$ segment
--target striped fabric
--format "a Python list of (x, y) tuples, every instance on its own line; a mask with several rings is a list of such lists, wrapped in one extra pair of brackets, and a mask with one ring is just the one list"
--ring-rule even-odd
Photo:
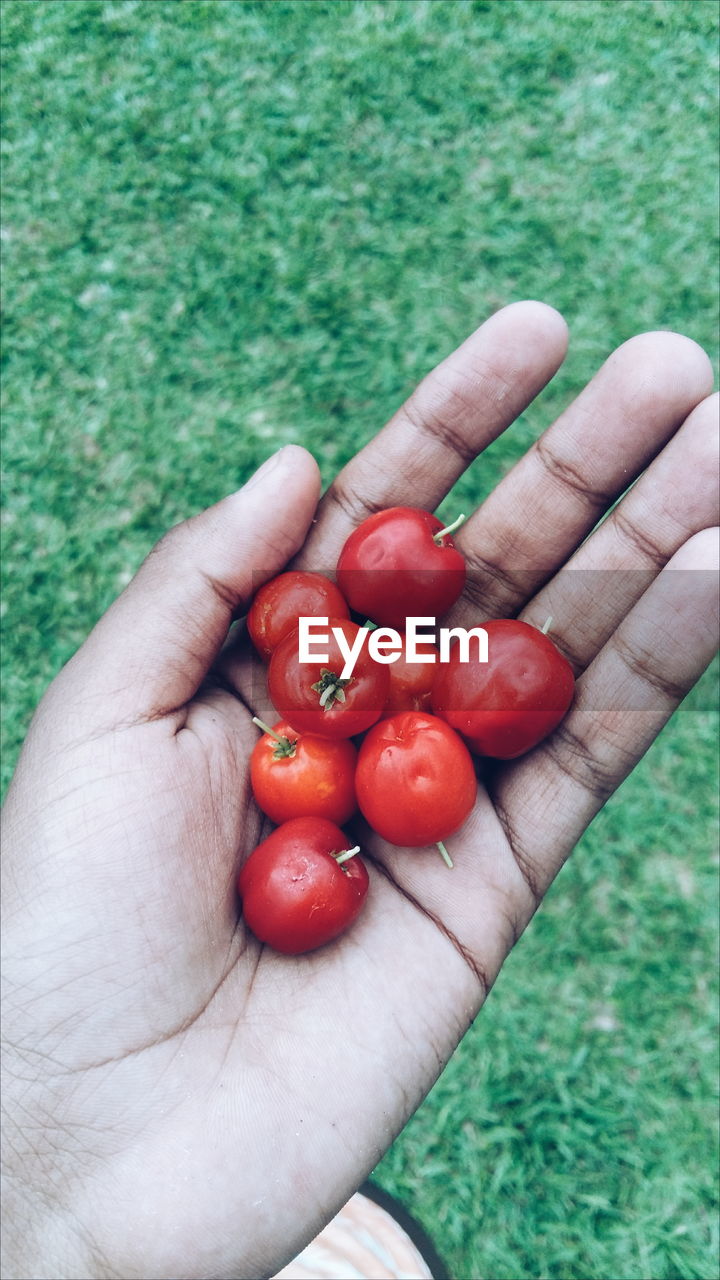
[(360, 1193), (356, 1193), (321, 1233), (289, 1264), (272, 1280), (432, 1280), (431, 1272), (408, 1235), (385, 1210)]

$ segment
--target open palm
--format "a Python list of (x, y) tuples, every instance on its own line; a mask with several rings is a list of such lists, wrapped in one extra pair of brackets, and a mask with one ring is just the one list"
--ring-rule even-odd
[(465, 625), (516, 613), (541, 625), (552, 615), (552, 635), (579, 675), (575, 706), (547, 743), (520, 761), (488, 770), (473, 813), (451, 842), (455, 868), (449, 872), (434, 850), (400, 851), (359, 827), (371, 881), (366, 910), (347, 935), (311, 955), (284, 958), (259, 945), (238, 920), (235, 874), (265, 829), (249, 791), (248, 758), (258, 735), (250, 716), (267, 711), (253, 658), (227, 632), (261, 578), (280, 571), (290, 559), (311, 569), (332, 566), (348, 533), (368, 512), (402, 502), (434, 509), (463, 470), (526, 406), (553, 374), (565, 355), (566, 330), (557, 312), (538, 303), (520, 303), (496, 314), (422, 383), (385, 429), (344, 470), (319, 504), (318, 469), (307, 452), (287, 447), (241, 491), (168, 534), (49, 690), (33, 722), (5, 809), (6, 1276), (268, 1276), (301, 1249), (361, 1183), (429, 1089), (481, 1005), (500, 966), (587, 823), (639, 759), (714, 651), (715, 434), (708, 359), (690, 340), (670, 334), (643, 335), (620, 349), (455, 537), (469, 564), (469, 586), (452, 619)]

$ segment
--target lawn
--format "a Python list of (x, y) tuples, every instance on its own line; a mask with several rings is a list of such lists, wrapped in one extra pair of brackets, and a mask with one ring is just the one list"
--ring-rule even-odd
[[(239, 485), (278, 444), (296, 440), (315, 452), (325, 480), (373, 434), (422, 375), (498, 306), (523, 297), (541, 297), (563, 312), (572, 330), (569, 358), (551, 385), (457, 487), (445, 510), (477, 504), (621, 341), (646, 328), (678, 329), (717, 354), (717, 7), (713, 0), (414, 0), (324, 2), (7, 0), (2, 4), (4, 252), (3, 783), (7, 783), (34, 704), (164, 529)], [(375, 1172), (378, 1183), (401, 1197), (432, 1234), (456, 1279), (709, 1280), (717, 1274), (717, 716), (714, 678), (707, 677), (578, 847), (439, 1083)]]

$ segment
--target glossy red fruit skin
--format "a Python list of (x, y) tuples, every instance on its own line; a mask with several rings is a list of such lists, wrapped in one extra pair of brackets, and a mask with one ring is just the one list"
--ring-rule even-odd
[(293, 755), (277, 755), (279, 743), (266, 732), (256, 743), (251, 756), (250, 768), (253, 793), (258, 806), (274, 823), (282, 823), (297, 817), (306, 816), (323, 817), (341, 826), (355, 813), (357, 806), (354, 782), (357, 754), (356, 748), (349, 739), (331, 739), (309, 734), (297, 734), (287, 722), (281, 721), (272, 726), (276, 734), (294, 743)]
[(488, 663), (459, 663), (456, 648), (451, 651), (450, 661), (438, 667), (432, 694), (432, 710), (461, 734), (474, 753), (498, 759), (514, 759), (526, 753), (547, 737), (566, 715), (573, 698), (574, 680), (572, 668), (550, 639), (536, 628), (522, 621), (501, 619), (482, 623), (488, 635)]
[(418, 847), (443, 841), (460, 827), (470, 814), (476, 799), (477, 787), (473, 763), (468, 749), (456, 733), (443, 721), (432, 715), (410, 711), (382, 720), (369, 731), (360, 748), (355, 781), (359, 808), (373, 830), (391, 843), (405, 847)]
[(356, 528), (344, 544), (337, 564), (337, 582), (343, 595), (353, 610), (376, 623), (402, 630), (408, 616), (442, 617), (463, 591), (466, 575), (465, 561), (448, 534), (439, 546), (432, 538), (444, 528), (441, 521), (429, 512), (413, 507), (394, 507), (372, 515)]
[(324, 670), (330, 670), (339, 676), (343, 669), (345, 660), (332, 633), (332, 627), (341, 627), (350, 645), (361, 628), (348, 619), (330, 617), (324, 630), (330, 638), (327, 647), (328, 662), (303, 663), (299, 659), (297, 633), (288, 633), (272, 655), (268, 673), (268, 686), (271, 699), (280, 716), (299, 732), (311, 733), (330, 738), (347, 738), (362, 733), (379, 719), (386, 700), (389, 682), (388, 666), (377, 663), (370, 657), (366, 642), (357, 660), (351, 677), (343, 689), (344, 701), (336, 700), (326, 707), (320, 705), (320, 694), (311, 687), (320, 680)]
[(300, 616), (332, 616), (349, 618), (350, 612), (346, 602), (339, 589), (332, 581), (318, 573), (303, 571), (289, 571), (273, 578), (260, 587), (254, 598), (247, 617), (248, 632), (256, 649), (264, 661), (269, 661), (275, 648), (287, 633), (294, 629)]
[(282, 954), (297, 955), (316, 949), (337, 937), (350, 926), (362, 910), (369, 886), (367, 870), (357, 854), (340, 865), (332, 855), (347, 849), (352, 844), (337, 825), (321, 818), (297, 818), (283, 824), (253, 850), (237, 877), (244, 921), (256, 937)]
[(435, 675), (438, 669), (439, 653), (434, 645), (423, 642), (417, 645), (419, 652), (435, 658), (434, 663), (408, 662), (404, 649), (397, 661), (388, 666), (390, 681), (387, 699), (382, 714), (382, 718), (388, 718), (404, 711), (422, 711), (428, 713), (432, 712), (431, 698)]

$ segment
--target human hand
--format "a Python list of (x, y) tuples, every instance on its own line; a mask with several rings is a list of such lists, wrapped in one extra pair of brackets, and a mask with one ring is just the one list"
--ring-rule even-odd
[[(716, 468), (710, 365), (695, 343), (670, 333), (644, 335), (622, 346), (455, 538), (468, 560), (471, 581), (453, 622), (516, 614), (541, 624), (553, 614), (552, 636), (579, 673), (577, 698), (566, 720), (541, 749), (489, 771), (472, 816), (452, 840), (453, 872), (431, 850), (402, 852), (365, 830), (361, 838), (372, 881), (365, 911), (347, 935), (313, 954), (285, 958), (259, 945), (237, 917), (236, 870), (265, 830), (249, 791), (248, 758), (255, 741), (253, 660), (243, 647), (224, 646), (232, 617), (243, 612), (261, 569), (269, 576), (291, 559), (308, 568), (331, 567), (348, 532), (371, 510), (408, 501), (432, 510), (472, 459), (521, 413), (565, 357), (566, 326), (552, 308), (524, 302), (498, 312), (427, 378), (381, 433), (343, 470), (320, 504), (317, 466), (300, 448), (283, 449), (241, 491), (168, 533), (49, 690), (35, 714), (5, 810), (5, 1269), (9, 1276), (267, 1276), (298, 1252), (360, 1184), (424, 1097), (478, 1010), (501, 965), (588, 822), (637, 761), (714, 652)], [(589, 531), (640, 471), (641, 479), (586, 542)], [(605, 593), (597, 592), (598, 570), (611, 571)]]

